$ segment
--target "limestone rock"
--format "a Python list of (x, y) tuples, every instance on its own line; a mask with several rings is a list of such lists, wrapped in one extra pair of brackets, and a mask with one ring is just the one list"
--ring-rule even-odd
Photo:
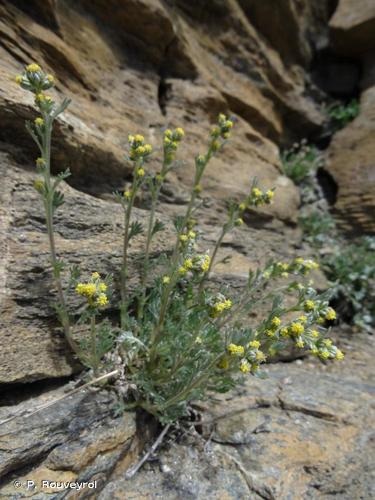
[(374, 36), (375, 26), (375, 3), (371, 0), (339, 0), (338, 5), (334, 14), (329, 23), (331, 30), (333, 43), (337, 51), (345, 55), (360, 55), (368, 51), (375, 49), (375, 40)]
[(375, 229), (374, 223), (375, 217), (375, 98), (375, 86), (363, 91), (360, 103), (360, 114), (353, 122), (335, 135), (327, 152), (327, 161), (326, 168), (333, 177), (338, 186), (337, 200), (334, 206), (334, 210), (342, 227), (351, 234), (374, 233)]

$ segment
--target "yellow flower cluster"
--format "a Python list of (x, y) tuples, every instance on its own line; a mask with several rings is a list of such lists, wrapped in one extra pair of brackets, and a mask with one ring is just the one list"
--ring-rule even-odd
[(292, 334), (296, 335), (300, 335), (304, 333), (305, 329), (303, 325), (299, 322), (293, 322), (290, 327), (290, 330)]
[(32, 63), (26, 66), (22, 74), (16, 76), (15, 80), (17, 84), (26, 90), (28, 90), (35, 94), (36, 98), (35, 99), (36, 104), (42, 109), (48, 111), (52, 103), (52, 99), (44, 95), (42, 92), (52, 87), (54, 83), (54, 79), (52, 75), (44, 73), (39, 65), (35, 63)]
[(260, 341), (256, 340), (252, 340), (254, 341), (250, 341), (248, 345), (249, 348), (253, 348), (257, 349), (259, 348), (261, 344)]
[(182, 243), (185, 243), (189, 241), (195, 240), (196, 236), (196, 232), (192, 230), (191, 230), (187, 232), (189, 233), (183, 234), (181, 234), (179, 238)]
[(336, 313), (334, 309), (330, 307), (329, 307), (327, 311), (326, 310), (325, 319), (326, 319), (331, 321), (336, 319)]
[(211, 259), (209, 255), (205, 254), (201, 260), (200, 267), (203, 272), (207, 272), (209, 269), (211, 261)]
[(249, 373), (251, 370), (251, 366), (247, 360), (246, 359), (242, 359), (240, 365), (240, 371), (243, 373)]
[(37, 117), (34, 121), (35, 125), (38, 127), (42, 127), (44, 125), (44, 121), (43, 118), (39, 117)]
[(245, 351), (243, 346), (237, 345), (232, 343), (230, 344), (229, 344), (227, 348), (230, 354), (235, 355), (243, 355)]
[(307, 312), (313, 311), (315, 308), (315, 302), (312, 300), (306, 300), (304, 304), (304, 310)]
[(218, 302), (214, 304), (213, 309), (216, 312), (214, 313), (219, 313), (219, 314), (226, 310), (231, 308), (232, 306), (232, 301), (229, 299), (225, 299), (224, 301)]
[[(149, 144), (145, 144), (145, 140), (143, 136), (139, 134), (133, 135), (130, 134), (128, 137), (130, 148), (130, 159), (134, 161), (141, 159), (144, 159), (150, 155), (152, 151), (152, 146)], [(139, 172), (140, 169), (138, 169), (137, 174), (140, 177), (144, 175), (144, 170), (142, 175), (140, 175)]]
[(76, 293), (86, 298), (90, 306), (94, 306), (103, 307), (108, 304), (108, 298), (105, 292), (107, 291), (107, 284), (100, 279), (100, 273), (94, 272), (91, 277), (91, 281), (84, 283), (78, 283), (75, 289)]
[(257, 206), (261, 206), (265, 204), (270, 204), (273, 199), (274, 195), (274, 191), (272, 190), (268, 190), (264, 192), (255, 186), (254, 188), (252, 188), (248, 202), (251, 205)]
[(218, 125), (212, 128), (211, 133), (212, 138), (214, 139), (211, 145), (214, 151), (220, 148), (220, 143), (215, 140), (219, 138), (226, 139), (230, 139), (230, 132), (234, 125), (233, 121), (226, 117), (226, 115), (221, 113), (218, 117)]
[(165, 159), (167, 163), (171, 163), (174, 159), (176, 150), (178, 149), (179, 144), (185, 135), (184, 130), (180, 127), (173, 130), (169, 129), (165, 130), (164, 135), (164, 142), (163, 140), (164, 147), (164, 151)]
[(30, 73), (36, 73), (41, 71), (41, 67), (37, 64), (35, 63), (31, 63), (33, 64), (30, 64), (26, 67), (26, 71)]

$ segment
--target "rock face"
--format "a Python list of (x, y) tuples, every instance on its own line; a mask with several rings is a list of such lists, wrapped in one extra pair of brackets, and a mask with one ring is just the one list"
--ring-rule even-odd
[(334, 209), (341, 226), (349, 233), (356, 235), (364, 233), (374, 234), (375, 230), (375, 134), (375, 85), (362, 93), (360, 104), (360, 114), (352, 123), (336, 134), (327, 152), (327, 162), (326, 167), (335, 180), (338, 186), (338, 194)]
[(352, 2), (349, 0), (341, 0), (330, 22), (332, 40), (335, 50), (348, 56), (355, 56), (361, 61), (362, 69), (362, 79), (359, 86), (364, 89), (360, 97), (360, 112), (358, 117), (346, 127), (335, 135), (327, 152), (327, 169), (334, 179), (338, 187), (337, 200), (333, 208), (341, 226), (345, 231), (354, 235), (365, 233), (374, 234), (375, 198), (374, 194), (375, 186), (374, 132), (375, 128), (375, 39), (374, 35), (375, 25), (375, 2), (367, 1)]
[[(19, 416), (1, 424), (1, 474), (5, 474), (0, 491), (1, 498), (15, 498), (14, 479), (21, 482), (17, 498), (29, 497), (44, 500), (54, 493), (54, 498), (136, 499), (140, 498), (176, 500), (180, 498), (203, 499), (231, 498), (271, 499), (288, 498), (293, 500), (337, 497), (344, 500), (356, 498), (369, 499), (374, 497), (373, 431), (371, 427), (374, 418), (373, 395), (375, 389), (371, 365), (375, 349), (366, 336), (357, 336), (355, 344), (341, 333), (341, 346), (347, 353), (346, 362), (340, 365), (324, 365), (306, 360), (282, 365), (270, 365), (268, 369), (269, 378), (265, 380), (250, 378), (242, 387), (201, 408), (201, 423), (191, 428), (184, 438), (169, 437), (151, 461), (131, 480), (125, 479), (125, 471), (136, 462), (143, 443), (153, 441), (157, 432), (147, 434), (145, 422), (140, 422), (137, 433), (133, 414), (129, 412), (118, 418), (112, 416), (113, 399), (104, 393), (78, 393), (34, 415), (20, 415), (25, 410), (32, 411), (64, 394), (63, 389), (51, 390), (43, 395), (21, 403), (16, 408), (5, 406), (0, 411), (0, 417)], [(53, 481), (97, 481), (95, 491), (87, 487), (79, 493), (72, 490), (40, 489), (42, 479)], [(25, 487), (27, 479), (35, 481), (36, 489), (27, 491)], [(21, 467), (28, 464), (26, 473)]]
[[(55, 174), (69, 166), (73, 174), (65, 188), (67, 203), (58, 215), (57, 227), (59, 251), (70, 263), (81, 262), (85, 270), (117, 271), (121, 243), (122, 211), (113, 203), (112, 191), (122, 189), (132, 174), (124, 157), (128, 132), (141, 132), (159, 149), (163, 127), (180, 125), (186, 129), (186, 139), (181, 150), (181, 158), (190, 160), (172, 177), (164, 193), (162, 212), (171, 215), (183, 209), (193, 172), (193, 156), (204, 150), (208, 130), (220, 111), (232, 114), (237, 118), (235, 137), (208, 169), (204, 185), (204, 196), (212, 200), (200, 219), (208, 231), (207, 242), (217, 233), (211, 226), (221, 221), (225, 200), (230, 197), (238, 199), (247, 192), (252, 178), (256, 176), (263, 187), (276, 187), (278, 192), (274, 205), (259, 215), (249, 214), (240, 251), (233, 250), (232, 268), (236, 274), (246, 272), (242, 265), (274, 253), (281, 255), (289, 252), (286, 241), (298, 241), (298, 232), (293, 230), (298, 216), (299, 194), (293, 183), (282, 175), (275, 142), (295, 136), (301, 127), (308, 131), (316, 130), (323, 121), (323, 115), (308, 93), (310, 87), (295, 54), (289, 58), (278, 52), (274, 39), (268, 42), (252, 24), (252, 5), (245, 2), (194, 4), (183, 2), (140, 1), (96, 2), (0, 2), (0, 31), (1, 37), (0, 94), (2, 194), (1, 198), (2, 252), (0, 268), (2, 320), (0, 340), (5, 360), (0, 369), (0, 383), (29, 381), (72, 374), (76, 367), (66, 351), (51, 305), (51, 283), (47, 267), (48, 253), (40, 204), (31, 187), (33, 180), (33, 163), (37, 153), (31, 139), (25, 131), (24, 120), (35, 116), (32, 97), (11, 81), (27, 62), (36, 61), (56, 76), (57, 84), (53, 95), (60, 100), (66, 94), (74, 102), (57, 123), (53, 141), (53, 170)], [(159, 169), (157, 161), (152, 161), (149, 169)], [(259, 23), (263, 14), (258, 12), (256, 17)]]
[(329, 23), (330, 28), (334, 45), (337, 50), (345, 55), (361, 55), (366, 52), (371, 50), (375, 50), (375, 41), (374, 37), (375, 23), (375, 4), (370, 0), (360, 0), (356, 1), (350, 0), (340, 0), (337, 8)]

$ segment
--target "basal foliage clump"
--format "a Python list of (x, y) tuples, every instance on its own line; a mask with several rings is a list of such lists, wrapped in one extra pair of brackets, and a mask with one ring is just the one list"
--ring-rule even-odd
[[(147, 171), (147, 163), (154, 151), (141, 134), (128, 135), (129, 149), (127, 159), (133, 166), (133, 181), (131, 187), (115, 196), (123, 208), (124, 222), (122, 261), (118, 274), (119, 296), (115, 294), (111, 276), (105, 276), (94, 269), (90, 276), (82, 276), (79, 267), (71, 268), (57, 256), (53, 223), (54, 213), (64, 202), (63, 194), (58, 190), (60, 182), (71, 174), (67, 170), (53, 179), (50, 172), (51, 152), (51, 136), (54, 122), (70, 103), (67, 99), (58, 104), (44, 92), (53, 86), (53, 77), (44, 73), (37, 64), (30, 64), (15, 80), (25, 89), (33, 93), (39, 116), (26, 126), (41, 152), (35, 164), (40, 177), (34, 184), (44, 206), (51, 253), (51, 263), (58, 296), (57, 311), (67, 340), (73, 352), (94, 377), (115, 369), (117, 377), (113, 384), (119, 395), (122, 408), (143, 408), (163, 422), (172, 422), (186, 414), (190, 402), (207, 397), (210, 391), (224, 392), (233, 387), (243, 376), (262, 376), (261, 366), (268, 357), (293, 345), (306, 350), (323, 360), (343, 358), (343, 354), (326, 336), (325, 322), (335, 320), (337, 314), (329, 305), (329, 292), (319, 295), (308, 280), (308, 273), (318, 265), (313, 261), (297, 258), (289, 262), (269, 262), (256, 272), (249, 272), (247, 282), (240, 294), (235, 294), (224, 284), (218, 289), (208, 281), (221, 244), (228, 232), (243, 225), (243, 215), (247, 209), (270, 204), (274, 196), (274, 189), (262, 190), (253, 181), (246, 198), (228, 203), (228, 213), (215, 245), (209, 253), (200, 251), (199, 241), (202, 233), (194, 217), (202, 189), (201, 182), (207, 165), (220, 151), (230, 137), (234, 122), (222, 114), (210, 132), (206, 152), (195, 157), (195, 172), (185, 214), (174, 219), (175, 239), (171, 252), (151, 259), (154, 235), (166, 229), (157, 217), (157, 204), (162, 186), (167, 176), (179, 164), (176, 160), (180, 144), (185, 134), (181, 128), (164, 130), (160, 170), (156, 175)], [(141, 259), (139, 286), (129, 290), (129, 244), (141, 233), (145, 234), (145, 247)], [(146, 227), (133, 217), (134, 202), (139, 191), (147, 187), (151, 195), (151, 206)], [(81, 307), (77, 312), (68, 303), (62, 275), (70, 271), (69, 284), (81, 299)], [(118, 302), (120, 324), (104, 318), (108, 303)], [(249, 322), (249, 312), (260, 309), (260, 305), (268, 311), (255, 325)], [(85, 325), (85, 333), (79, 333)], [(284, 299), (289, 296), (288, 305)]]

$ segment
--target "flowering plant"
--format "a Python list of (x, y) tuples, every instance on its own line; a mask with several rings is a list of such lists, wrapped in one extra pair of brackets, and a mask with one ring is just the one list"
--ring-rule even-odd
[[(53, 123), (69, 104), (67, 98), (59, 105), (43, 92), (53, 85), (53, 76), (45, 74), (37, 64), (30, 64), (16, 80), (21, 86), (35, 95), (35, 104), (40, 114), (27, 128), (40, 150), (40, 156), (36, 161), (36, 168), (41, 177), (34, 184), (44, 204), (51, 255), (51, 263), (58, 296), (57, 309), (66, 338), (76, 357), (96, 375), (117, 368), (118, 377), (114, 384), (122, 398), (124, 408), (141, 407), (164, 422), (171, 422), (186, 414), (191, 401), (204, 398), (211, 391), (227, 391), (237, 383), (239, 377), (247, 375), (262, 376), (261, 365), (269, 357), (293, 344), (323, 359), (343, 359), (343, 353), (326, 338), (325, 322), (335, 320), (335, 312), (329, 305), (329, 292), (319, 295), (307, 280), (307, 274), (318, 266), (314, 261), (298, 258), (289, 263), (270, 261), (256, 272), (249, 272), (246, 284), (240, 295), (232, 294), (224, 283), (218, 291), (209, 280), (221, 244), (227, 233), (243, 224), (243, 215), (249, 208), (270, 204), (274, 196), (274, 189), (263, 191), (253, 182), (244, 200), (230, 203), (227, 216), (212, 252), (199, 252), (200, 231), (193, 216), (202, 190), (201, 181), (207, 165), (230, 137), (235, 122), (222, 114), (211, 131), (206, 152), (196, 156), (194, 178), (185, 214), (174, 220), (176, 238), (170, 255), (160, 255), (157, 267), (150, 254), (154, 235), (165, 228), (155, 215), (162, 185), (170, 171), (176, 168), (176, 155), (185, 134), (182, 128), (164, 130), (163, 156), (159, 173), (155, 175), (147, 172), (147, 162), (154, 150), (141, 135), (129, 135), (129, 161), (134, 165), (132, 186), (123, 193), (116, 193), (116, 198), (123, 208), (124, 224), (122, 263), (119, 273), (119, 297), (120, 325), (115, 325), (108, 320), (97, 322), (111, 299), (112, 281), (110, 276), (103, 277), (96, 271), (86, 280), (81, 280), (79, 268), (72, 268), (70, 283), (84, 302), (78, 324), (87, 326), (89, 334), (81, 340), (77, 339), (77, 323), (73, 324), (61, 278), (66, 269), (65, 263), (58, 259), (54, 236), (53, 214), (65, 201), (57, 186), (71, 174), (67, 170), (53, 179), (50, 169), (51, 138)], [(129, 244), (142, 232), (146, 233), (139, 283), (135, 290), (129, 290)], [(147, 185), (151, 195), (151, 206), (146, 228), (133, 217), (134, 202), (138, 192)], [(249, 312), (264, 303), (269, 311), (255, 325), (249, 321)], [(290, 295), (288, 303), (283, 299)]]

